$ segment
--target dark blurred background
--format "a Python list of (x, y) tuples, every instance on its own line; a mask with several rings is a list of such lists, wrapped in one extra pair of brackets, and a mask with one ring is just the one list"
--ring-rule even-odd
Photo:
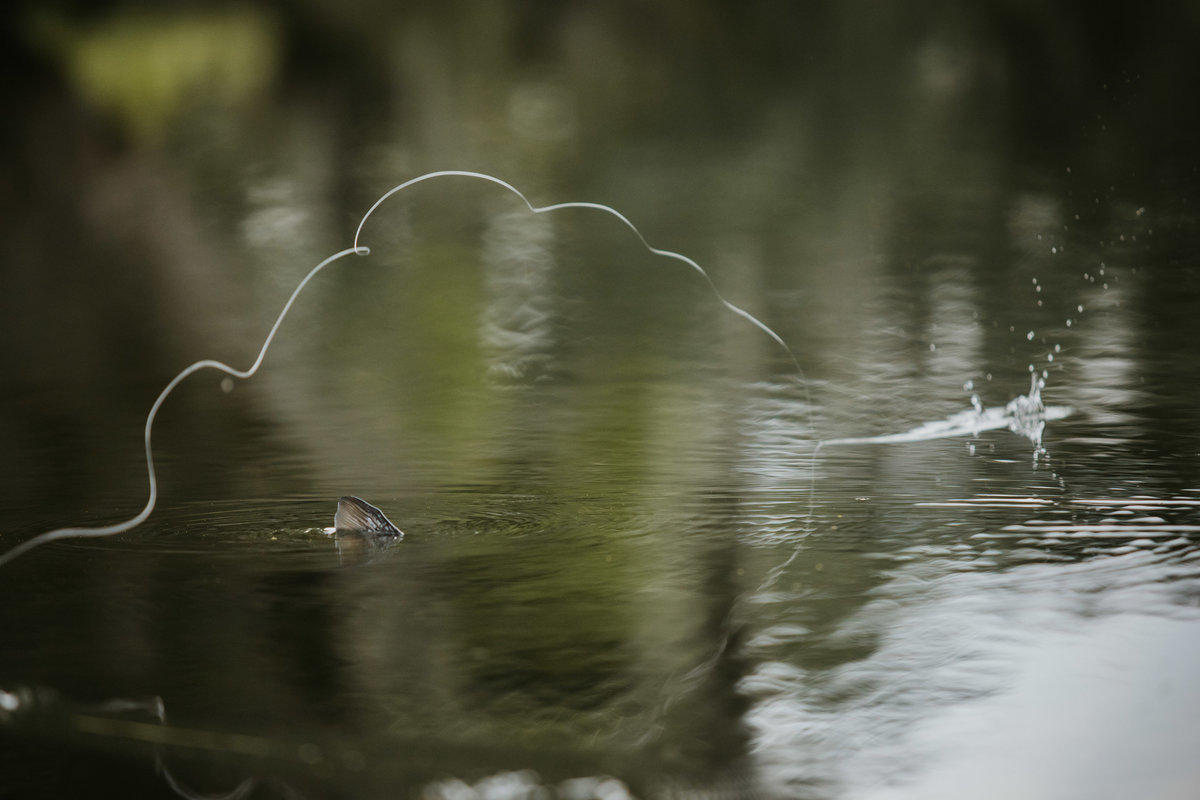
[[(726, 296), (780, 332), (805, 373), (759, 331), (723, 311), (697, 276), (652, 256), (610, 219), (571, 213), (534, 217), (497, 186), (451, 180), (420, 185), (380, 210), (365, 235), (373, 256), (337, 263), (300, 299), (259, 375), (233, 389), (210, 372), (192, 378), (165, 405), (154, 434), (163, 495), (155, 516), (127, 538), (38, 550), (0, 572), (7, 639), (0, 680), (96, 699), (157, 694), (196, 728), (240, 730), (261, 720), (392, 744), (436, 732), (448, 744), (534, 742), (652, 742), (647, 759), (704, 777), (773, 747), (800, 798), (860, 742), (852, 691), (829, 690), (829, 737), (805, 705), (793, 723), (750, 722), (742, 678), (775, 658), (797, 676), (778, 693), (794, 699), (877, 652), (856, 618), (894, 630), (874, 603), (907, 563), (939, 570), (1007, 574), (1008, 539), (975, 560), (977, 539), (1039, 512), (1041, 497), (1174, 496), (1200, 481), (1198, 164), (1200, 2), (1155, 0), (1123, 7), (1029, 0), (761, 2), (382, 2), (9, 2), (0, 33), (5, 118), (0, 140), (0, 550), (54, 526), (127, 520), (146, 502), (142, 424), (157, 393), (184, 366), (203, 357), (249, 366), (285, 299), (310, 267), (351, 244), (361, 216), (389, 187), (433, 169), (481, 170), (513, 183), (535, 203), (607, 202), (636, 222), (650, 243), (695, 257)], [(812, 451), (817, 439), (895, 433), (980, 405), (997, 407), (1030, 390), (1030, 372), (1047, 377), (1046, 400), (1074, 411), (1047, 429), (1048, 456), (1008, 432), (917, 447)], [(383, 505), (411, 537), (373, 572), (343, 571), (332, 542), (310, 528), (330, 522), (333, 498), (352, 491)], [(981, 490), (1034, 499), (1031, 509), (933, 512), (928, 507)], [(747, 657), (729, 620), (762, 582), (749, 615), (769, 642)], [(978, 641), (936, 630), (930, 663), (956, 667)], [(1055, 565), (1107, 554), (1115, 540), (1048, 544)], [(899, 690), (877, 705), (914, 726), (926, 708)], [(885, 679), (925, 674), (882, 650)], [(984, 581), (963, 596), (993, 598), (1006, 622), (1009, 598)], [(1064, 629), (1093, 613), (1069, 603)], [(1165, 584), (1154, 568), (1130, 580)]]
[[(33, 516), (49, 493), (79, 492), (78, 503), (134, 493), (142, 478), (117, 470), (47, 485), (32, 475), (86, 470), (87, 451), (122, 452), (136, 465), (139, 443), (130, 437), (155, 390), (188, 360), (213, 355), (249, 363), (269, 317), (306, 266), (347, 245), (361, 213), (387, 187), (432, 168), (479, 169), (513, 181), (538, 203), (580, 198), (609, 202), (649, 225), (650, 236), (702, 259), (732, 295), (780, 329), (818, 372), (831, 335), (820, 309), (837, 319), (856, 303), (846, 286), (874, 279), (852, 264), (883, 256), (883, 270), (909, 272), (946, 255), (989, 253), (969, 266), (992, 316), (1003, 308), (1008, 268), (991, 257), (997, 245), (1011, 254), (1013, 225), (1075, 225), (1076, 235), (1100, 241), (1152, 196), (1160, 231), (1175, 230), (1169, 258), (1194, 264), (1195, 92), (1200, 64), (1200, 2), (1149, 2), (1116, 14), (1085, 2), (663, 2), (351, 2), (339, 3), (14, 3), (3, 12), (4, 174), (0, 184), (0, 309), (4, 333), (0, 371), (10, 388), (6, 444), (40, 462), (16, 471), (13, 495)], [(1196, 290), (1160, 269), (1146, 296), (1151, 305)], [(764, 267), (750, 276), (721, 262), (728, 248), (754, 248)], [(1176, 315), (1169, 336), (1196, 339), (1196, 315)]]
[[(652, 239), (700, 258), (731, 295), (783, 333), (817, 376), (844, 356), (833, 344), (856, 328), (857, 290), (890, 273), (914, 277), (910, 318), (919, 325), (937, 264), (960, 258), (980, 292), (980, 314), (1006, 332), (1011, 293), (1036, 268), (1050, 281), (1058, 267), (1027, 256), (1017, 238), (1069, 237), (1141, 254), (1124, 230), (1152, 229), (1158, 250), (1138, 301), (1157, 321), (1144, 332), (1172, 342), (1197, 340), (1194, 215), (1200, 3), (1152, 2), (1114, 13), (1084, 2), (675, 2), (356, 2), (339, 3), (14, 3), (3, 12), (4, 174), (0, 186), (1, 362), (9, 407), (0, 437), (26, 460), (11, 478), (14, 501), (36, 529), (45, 501), (83, 505), (138, 493), (139, 421), (156, 390), (185, 363), (208, 355), (248, 364), (273, 312), (306, 266), (347, 245), (363, 211), (389, 186), (432, 168), (478, 169), (512, 181), (538, 202), (587, 199), (611, 203), (645, 224)], [(89, 452), (113, 454), (132, 469), (89, 471)], [(279, 413), (249, 404), (220, 412), (267, 423)], [(1018, 351), (1010, 364), (989, 364), (1022, 382), (1029, 357)], [(429, 215), (451, 239), (472, 225)], [(1002, 362), (1012, 343), (1000, 336), (985, 345)], [(243, 419), (206, 438), (245, 437)], [(469, 192), (440, 201), (454, 209), (479, 198)], [(429, 299), (454, 287), (419, 287)], [(1076, 260), (1060, 274), (1087, 272)]]

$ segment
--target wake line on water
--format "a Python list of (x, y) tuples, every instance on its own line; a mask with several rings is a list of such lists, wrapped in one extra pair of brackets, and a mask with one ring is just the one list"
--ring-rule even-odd
[(833, 446), (909, 443), (976, 434), (991, 430), (1007, 429), (1030, 440), (1039, 449), (1046, 422), (1060, 420), (1069, 416), (1074, 410), (1067, 406), (1044, 406), (1040, 393), (1044, 386), (1044, 378), (1032, 378), (1030, 395), (1020, 395), (1005, 406), (984, 408), (980, 406), (954, 414), (945, 419), (924, 423), (904, 432), (868, 437), (838, 438), (818, 441), (816, 450)]
[[(158, 485), (153, 455), (152, 432), (158, 411), (176, 387), (193, 374), (206, 369), (214, 369), (239, 379), (247, 379), (257, 373), (280, 327), (300, 294), (319, 272), (349, 255), (369, 256), (369, 248), (358, 244), (365, 225), (374, 212), (388, 199), (407, 188), (432, 179), (457, 177), (485, 181), (501, 187), (515, 195), (535, 214), (575, 208), (599, 211), (613, 216), (634, 233), (643, 246), (653, 255), (682, 262), (701, 275), (724, 308), (746, 320), (768, 336), (786, 352), (795, 367), (807, 398), (809, 393), (803, 370), (793, 351), (776, 332), (752, 314), (727, 300), (719, 291), (708, 273), (694, 260), (680, 253), (654, 247), (628, 218), (612, 207), (599, 203), (575, 201), (542, 206), (534, 206), (525, 195), (509, 183), (485, 173), (456, 170), (444, 170), (427, 173), (400, 184), (385, 192), (368, 210), (361, 220), (356, 231), (353, 246), (333, 254), (312, 268), (298, 284), (276, 318), (255, 360), (249, 368), (241, 370), (217, 360), (202, 359), (183, 369), (162, 390), (148, 412), (144, 429), (144, 441), (149, 490), (147, 502), (139, 513), (125, 521), (110, 525), (59, 528), (38, 535), (15, 546), (0, 556), (0, 567), (38, 546), (62, 539), (104, 537), (129, 531), (144, 522), (153, 513), (158, 497)], [(811, 397), (807, 399), (810, 427), (812, 420)]]

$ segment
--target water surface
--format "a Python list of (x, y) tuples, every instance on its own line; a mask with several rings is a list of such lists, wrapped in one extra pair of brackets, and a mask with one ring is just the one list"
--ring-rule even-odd
[[(1059, 84), (1061, 133), (1030, 123), (1041, 107), (995, 18), (961, 9), (954, 23), (861, 32), (840, 11), (814, 16), (831, 43), (781, 78), (767, 26), (741, 20), (755, 56), (739, 62), (736, 36), (719, 62), (757, 80), (755, 92), (682, 67), (594, 11), (523, 29), (426, 17), (382, 22), (357, 53), (324, 52), (334, 92), (283, 54), (266, 80), (157, 112), (88, 94), (67, 60), (51, 71), (20, 136), (28, 193), (6, 218), (0, 539), (4, 550), (56, 526), (108, 524), (134, 516), (147, 500), (142, 425), (156, 394), (184, 366), (203, 357), (248, 367), (292, 288), (321, 259), (351, 244), (359, 218), (386, 189), (432, 168), (484, 169), (514, 183), (537, 205), (579, 200), (615, 205), (653, 244), (696, 258), (723, 295), (778, 332), (788, 349), (720, 304), (701, 274), (653, 254), (615, 218), (587, 208), (536, 215), (503, 187), (459, 177), (423, 183), (385, 203), (362, 232), (372, 254), (338, 261), (306, 287), (253, 379), (196, 374), (165, 402), (153, 433), (161, 497), (147, 522), (114, 538), (54, 541), (0, 568), (0, 795), (58, 797), (95, 789), (132, 796), (594, 797), (1194, 797), (1200, 655), (1200, 432), (1194, 153), (1158, 71), (1094, 94)], [(381, 507), (407, 535), (399, 542), (326, 532), (341, 494), (356, 494)], [(222, 19), (263, 55), (313, 41), (252, 19)], [(854, 29), (876, 42), (878, 72), (858, 69)], [(554, 45), (456, 51), (449, 42), (510, 40)], [(618, 53), (635, 77), (589, 68), (596, 52)], [(71, 140), (38, 133), (73, 113), (85, 118)], [(713, 54), (697, 26), (678, 52)]]

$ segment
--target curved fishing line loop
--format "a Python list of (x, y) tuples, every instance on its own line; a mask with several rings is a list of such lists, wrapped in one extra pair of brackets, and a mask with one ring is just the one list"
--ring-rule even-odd
[[(356, 230), (353, 246), (333, 254), (311, 269), (295, 288), (275, 320), (255, 360), (249, 368), (241, 370), (212, 359), (204, 359), (187, 366), (165, 386), (153, 404), (146, 418), (144, 440), (149, 489), (146, 505), (138, 514), (122, 522), (107, 526), (60, 528), (38, 535), (15, 546), (0, 556), (0, 567), (37, 546), (61, 539), (103, 537), (128, 531), (144, 522), (154, 510), (158, 495), (157, 478), (152, 451), (152, 430), (159, 409), (176, 387), (194, 373), (204, 369), (214, 369), (240, 379), (248, 379), (258, 371), (277, 332), (301, 292), (320, 271), (348, 255), (369, 255), (370, 249), (358, 243), (364, 227), (373, 213), (388, 199), (411, 186), (437, 178), (461, 177), (484, 181), (500, 186), (518, 197), (532, 213), (539, 214), (572, 208), (596, 210), (613, 216), (632, 232), (649, 253), (685, 264), (703, 277), (715, 298), (727, 309), (756, 327), (784, 350), (794, 366), (805, 395), (810, 430), (813, 426), (811, 394), (801, 366), (795, 354), (779, 334), (752, 314), (727, 300), (720, 292), (709, 274), (694, 260), (682, 254), (652, 246), (640, 230), (624, 215), (612, 207), (595, 202), (573, 201), (541, 206), (534, 206), (523, 193), (507, 182), (485, 173), (459, 170), (443, 170), (423, 174), (402, 183), (385, 192), (364, 214)], [(809, 525), (812, 521), (816, 469), (814, 452), (809, 491), (810, 500)], [(796, 557), (794, 552), (787, 563)], [(773, 575), (767, 583), (774, 583)]]
[(162, 390), (152, 405), (146, 419), (144, 430), (144, 442), (149, 489), (146, 505), (138, 514), (122, 522), (106, 526), (62, 528), (45, 532), (15, 546), (0, 556), (0, 567), (35, 547), (60, 539), (102, 537), (125, 532), (139, 525), (149, 517), (157, 502), (158, 490), (152, 445), (152, 429), (160, 408), (176, 387), (193, 374), (204, 369), (214, 369), (240, 379), (250, 378), (258, 371), (277, 332), (301, 292), (318, 273), (331, 264), (351, 254), (368, 255), (370, 249), (356, 246), (331, 255), (308, 272), (295, 288), (275, 320), (255, 360), (249, 368), (241, 370), (216, 360), (204, 359), (193, 363), (176, 375)]
[(363, 228), (370, 216), (386, 201), (394, 195), (410, 187), (429, 180), (447, 177), (463, 177), (485, 181), (502, 187), (518, 197), (532, 213), (539, 214), (573, 208), (597, 210), (613, 216), (634, 233), (642, 245), (652, 254), (684, 263), (703, 277), (717, 300), (728, 310), (743, 318), (768, 336), (786, 352), (802, 379), (804, 373), (797, 358), (789, 346), (775, 331), (749, 312), (730, 302), (720, 293), (709, 274), (694, 260), (682, 254), (652, 246), (639, 229), (624, 215), (614, 208), (600, 203), (580, 201), (572, 201), (536, 207), (521, 191), (505, 181), (485, 173), (457, 170), (443, 170), (428, 173), (411, 179), (392, 188), (382, 195), (370, 208), (363, 217), (356, 231), (354, 243), (357, 248)]
[[(355, 235), (354, 244), (357, 248), (364, 227), (373, 213), (391, 197), (413, 186), (429, 180), (448, 177), (459, 177), (479, 180), (500, 186), (518, 197), (533, 214), (540, 214), (572, 208), (596, 210), (613, 216), (632, 232), (651, 254), (681, 262), (700, 274), (707, 283), (714, 297), (728, 310), (741, 317), (764, 333), (786, 352), (796, 370), (798, 380), (803, 390), (809, 429), (816, 437), (811, 392), (805, 373), (797, 357), (785, 340), (771, 328), (752, 314), (727, 300), (720, 292), (708, 272), (693, 259), (680, 253), (652, 246), (639, 228), (622, 213), (610, 206), (594, 202), (572, 201), (536, 207), (520, 190), (505, 181), (489, 174), (462, 170), (443, 170), (423, 174), (402, 183), (385, 192), (368, 210), (361, 220)], [(815, 515), (815, 494), (817, 454), (824, 442), (818, 441), (812, 453), (809, 475), (809, 506), (805, 528), (811, 530)], [(774, 585), (803, 549), (803, 536), (785, 561), (768, 572), (758, 591), (762, 592)]]

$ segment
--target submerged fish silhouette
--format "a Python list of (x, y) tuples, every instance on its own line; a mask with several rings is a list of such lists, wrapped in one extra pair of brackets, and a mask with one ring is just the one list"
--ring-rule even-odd
[(339, 532), (361, 532), (400, 538), (405, 534), (388, 520), (381, 510), (357, 497), (351, 496), (339, 497), (334, 523), (334, 529)]

